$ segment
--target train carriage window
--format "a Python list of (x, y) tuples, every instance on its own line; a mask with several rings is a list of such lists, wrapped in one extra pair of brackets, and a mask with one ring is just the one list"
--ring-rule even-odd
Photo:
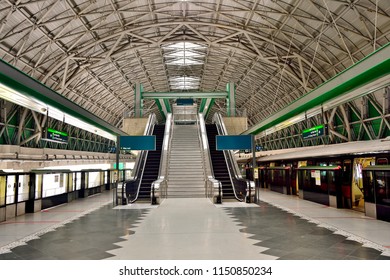
[(350, 160), (345, 160), (343, 161), (342, 172), (342, 181), (343, 185), (349, 185), (351, 184), (352, 174), (352, 161)]
[(329, 171), (328, 174), (328, 190), (330, 195), (334, 195), (335, 196), (337, 195), (336, 190), (336, 182), (335, 171)]
[(309, 189), (310, 183), (310, 171), (306, 170), (299, 170), (298, 173), (298, 184), (300, 189), (305, 190), (305, 191)]
[(388, 205), (390, 206), (390, 173), (385, 171), (376, 171), (375, 174), (375, 184), (376, 198), (376, 202), (377, 204)]
[(320, 171), (320, 184), (321, 192), (326, 193), (328, 193), (328, 178), (327, 173), (330, 173), (327, 171), (324, 170)]
[(366, 171), (363, 173), (364, 183), (364, 198), (366, 202), (375, 203), (375, 197), (374, 178), (374, 172), (372, 171)]

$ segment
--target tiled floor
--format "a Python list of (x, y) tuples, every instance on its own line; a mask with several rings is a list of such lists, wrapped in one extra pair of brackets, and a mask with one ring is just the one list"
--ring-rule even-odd
[(136, 204), (112, 208), (111, 202), (112, 194), (108, 192), (34, 214), (28, 214), (0, 224), (0, 259), (94, 259), (184, 259), (219, 259), (223, 260), (236, 259), (329, 259), (383, 259), (390, 260), (390, 223), (374, 220), (366, 217), (361, 213), (349, 210), (339, 210), (302, 200), (298, 198), (262, 190), (260, 205), (234, 202), (227, 202), (222, 205), (213, 205), (208, 199), (167, 199), (159, 207), (146, 204)]

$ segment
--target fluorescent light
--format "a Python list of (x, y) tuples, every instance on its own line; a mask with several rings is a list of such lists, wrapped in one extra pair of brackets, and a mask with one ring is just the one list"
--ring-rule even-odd
[(74, 126), (79, 128), (101, 136), (111, 140), (116, 141), (116, 135), (112, 134), (92, 125), (61, 111), (56, 108), (46, 104), (32, 97), (24, 95), (12, 89), (1, 83), (0, 84), (0, 98), (42, 114), (46, 114), (50, 117)]
[(363, 96), (367, 95), (371, 93), (386, 87), (390, 85), (390, 75), (387, 75), (370, 83), (343, 95), (339, 97), (336, 97), (326, 102), (321, 106), (317, 106), (310, 109), (305, 112), (295, 116), (270, 128), (263, 131), (256, 135), (256, 139), (261, 138), (273, 133), (310, 118), (320, 114), (324, 111), (327, 111), (334, 108)]

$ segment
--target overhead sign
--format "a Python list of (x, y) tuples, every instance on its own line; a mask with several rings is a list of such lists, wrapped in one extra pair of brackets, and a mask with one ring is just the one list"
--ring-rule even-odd
[(120, 136), (120, 150), (156, 150), (156, 136), (154, 135), (146, 136)]
[(251, 150), (252, 148), (252, 135), (217, 135), (216, 138), (216, 150)]
[(327, 134), (327, 126), (325, 125), (319, 125), (302, 131), (302, 136), (304, 140), (323, 136)]
[(63, 144), (67, 144), (68, 142), (68, 133), (56, 130), (51, 128), (47, 128), (43, 135), (42, 140), (59, 143)]
[(180, 106), (192, 106), (194, 102), (193, 103), (193, 99), (186, 99), (180, 98), (176, 100), (176, 104)]

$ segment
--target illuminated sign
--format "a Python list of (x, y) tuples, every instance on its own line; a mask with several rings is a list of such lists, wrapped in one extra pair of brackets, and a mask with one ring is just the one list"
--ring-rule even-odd
[(327, 126), (325, 125), (320, 125), (313, 127), (302, 131), (302, 136), (304, 140), (315, 138), (323, 136), (327, 134)]
[(44, 132), (44, 137), (43, 135), (42, 140), (59, 143), (63, 144), (67, 144), (68, 142), (68, 133), (64, 132), (49, 128), (47, 128), (45, 134)]

